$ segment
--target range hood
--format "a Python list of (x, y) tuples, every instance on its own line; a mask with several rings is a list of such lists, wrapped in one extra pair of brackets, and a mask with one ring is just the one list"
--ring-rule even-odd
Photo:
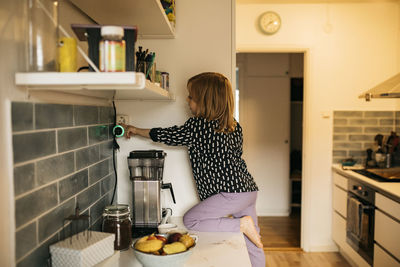
[(373, 98), (400, 98), (400, 72), (392, 77), (385, 81), (379, 84), (367, 91), (363, 94), (358, 97), (360, 98), (365, 98), (367, 102), (368, 101), (370, 101), (372, 97)]

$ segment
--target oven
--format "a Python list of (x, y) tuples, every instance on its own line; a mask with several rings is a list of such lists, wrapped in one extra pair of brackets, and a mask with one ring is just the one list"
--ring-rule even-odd
[(348, 179), (348, 186), (347, 213), (346, 234), (346, 240), (349, 245), (363, 258), (372, 266), (373, 261), (374, 235), (375, 195), (375, 191), (363, 183), (356, 180)]

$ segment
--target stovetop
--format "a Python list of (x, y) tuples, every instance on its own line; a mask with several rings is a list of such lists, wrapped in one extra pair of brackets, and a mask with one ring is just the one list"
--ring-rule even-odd
[(369, 169), (351, 170), (362, 175), (380, 182), (400, 182), (400, 167), (395, 167), (393, 168), (386, 168), (382, 169), (374, 168)]

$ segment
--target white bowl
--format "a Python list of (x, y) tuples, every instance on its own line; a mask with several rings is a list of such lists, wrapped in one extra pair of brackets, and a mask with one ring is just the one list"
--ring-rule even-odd
[[(195, 239), (195, 244), (190, 248), (186, 251), (174, 254), (168, 255), (153, 255), (155, 254), (141, 252), (135, 249), (135, 245), (136, 241), (132, 246), (136, 259), (145, 267), (183, 267), (188, 258), (192, 255), (193, 251), (192, 251), (196, 245), (198, 238), (199, 237), (191, 235), (191, 237)], [(168, 235), (162, 235), (167, 236)]]
[(176, 224), (166, 223), (168, 224), (160, 224), (158, 227), (158, 232), (161, 234), (165, 234), (173, 230), (177, 230), (178, 229)]
[(134, 253), (136, 258), (143, 266), (144, 267), (182, 267), (186, 261), (192, 253), (192, 249), (188, 249), (187, 251), (175, 254), (167, 255), (157, 255), (145, 253), (138, 251), (134, 248)]

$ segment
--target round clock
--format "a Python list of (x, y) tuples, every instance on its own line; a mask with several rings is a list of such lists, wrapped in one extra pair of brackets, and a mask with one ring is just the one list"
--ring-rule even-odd
[(275, 12), (271, 11), (268, 11), (260, 15), (259, 20), (259, 24), (260, 28), (265, 34), (269, 34), (270, 35), (275, 33), (280, 29), (281, 23), (281, 19), (279, 15)]

